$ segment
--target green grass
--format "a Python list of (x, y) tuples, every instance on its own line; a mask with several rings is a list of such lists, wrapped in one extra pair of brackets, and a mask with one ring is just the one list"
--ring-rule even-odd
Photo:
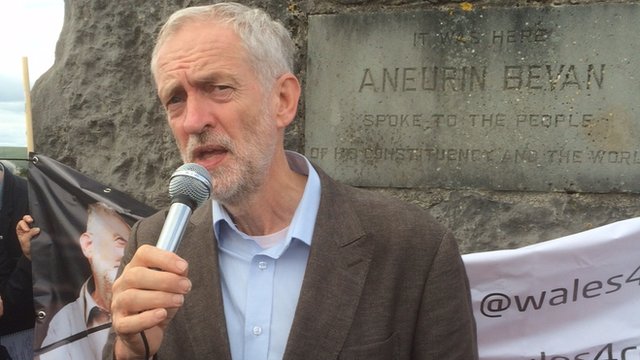
[[(28, 162), (27, 160), (28, 156), (27, 147), (0, 147), (0, 160), (7, 160), (12, 162), (17, 168), (17, 174), (24, 176), (28, 168)], [(22, 160), (15, 160), (20, 159)]]

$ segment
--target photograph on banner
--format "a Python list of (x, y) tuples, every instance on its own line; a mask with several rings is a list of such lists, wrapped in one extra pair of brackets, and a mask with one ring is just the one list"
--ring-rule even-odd
[(477, 324), (479, 355), (481, 360), (626, 360), (640, 358), (640, 318), (635, 315), (640, 304), (640, 261), (637, 255), (640, 251), (640, 218), (633, 218), (572, 235), (516, 249), (467, 254), (463, 258), (469, 277), (474, 313)]
[(139, 219), (152, 214), (155, 210), (130, 196), (96, 181), (59, 162), (42, 155), (35, 155), (29, 167), (29, 192), (30, 208), (35, 224), (41, 231), (32, 241), (32, 252), (35, 308), (38, 315), (34, 338), (36, 357), (42, 360), (70, 358), (75, 359), (101, 359), (111, 321), (110, 312), (111, 288), (133, 225)]

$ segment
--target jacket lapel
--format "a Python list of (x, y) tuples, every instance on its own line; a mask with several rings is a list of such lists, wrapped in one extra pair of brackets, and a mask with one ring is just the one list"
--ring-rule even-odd
[(358, 219), (340, 194), (340, 186), (318, 169), (322, 186), (321, 200), (314, 231), (312, 245), (299, 300), (284, 356), (284, 360), (307, 359), (336, 359), (342, 348), (355, 314), (369, 268), (371, 252)]
[[(315, 226), (311, 250), (297, 307), (284, 356), (285, 360), (310, 359), (336, 359), (342, 348), (352, 323), (367, 275), (372, 250), (366, 240), (365, 235), (355, 214), (344, 201), (338, 185), (320, 170), (316, 168), (320, 176), (322, 187), (321, 201)], [(186, 299), (192, 306), (182, 308), (185, 324), (203, 324), (188, 329), (187, 333), (193, 349), (205, 348), (212, 359), (231, 360), (220, 283), (217, 246), (213, 231), (211, 202), (210, 201), (193, 213), (190, 226), (186, 230), (183, 241), (192, 241), (191, 246), (179, 248), (178, 253), (190, 263), (189, 275), (193, 283), (193, 289)], [(215, 284), (212, 293), (207, 291), (207, 284)]]
[[(189, 247), (185, 246), (178, 249), (178, 254), (190, 263), (189, 274), (193, 287), (190, 293), (184, 300), (192, 305), (182, 307), (185, 324), (193, 326), (186, 328), (193, 349), (197, 349), (211, 355), (211, 359), (222, 360), (231, 359), (225, 319), (219, 273), (217, 242), (214, 236), (212, 220), (212, 208), (211, 201), (207, 201), (201, 208), (197, 209), (191, 217), (191, 224), (187, 228), (182, 241), (191, 243)], [(213, 291), (207, 290), (212, 288), (213, 283)]]

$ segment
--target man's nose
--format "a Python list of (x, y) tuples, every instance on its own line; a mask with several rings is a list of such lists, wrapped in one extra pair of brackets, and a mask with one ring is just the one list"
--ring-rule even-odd
[(186, 110), (187, 110), (184, 121), (184, 131), (189, 134), (199, 134), (203, 132), (206, 127), (214, 127), (215, 125), (214, 117), (212, 115), (212, 108), (210, 103), (205, 97), (195, 93), (187, 98)]

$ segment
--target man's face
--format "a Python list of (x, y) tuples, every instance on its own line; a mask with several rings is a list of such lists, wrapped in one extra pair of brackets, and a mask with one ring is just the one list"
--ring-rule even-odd
[(124, 250), (130, 235), (130, 227), (124, 222), (120, 216), (114, 214), (98, 211), (93, 214), (93, 218), (88, 226), (87, 233), (90, 239), (90, 251), (84, 253), (89, 258), (97, 286), (107, 286), (109, 290), (115, 279), (120, 262), (123, 256)]
[(164, 43), (158, 53), (155, 77), (159, 97), (167, 113), (168, 120), (184, 162), (194, 162), (206, 167), (211, 174), (213, 182), (213, 197), (222, 202), (237, 202), (246, 195), (257, 190), (264, 181), (277, 145), (279, 133), (271, 114), (270, 91), (263, 90), (257, 76), (250, 63), (237, 35), (228, 26), (197, 23), (186, 25)]

